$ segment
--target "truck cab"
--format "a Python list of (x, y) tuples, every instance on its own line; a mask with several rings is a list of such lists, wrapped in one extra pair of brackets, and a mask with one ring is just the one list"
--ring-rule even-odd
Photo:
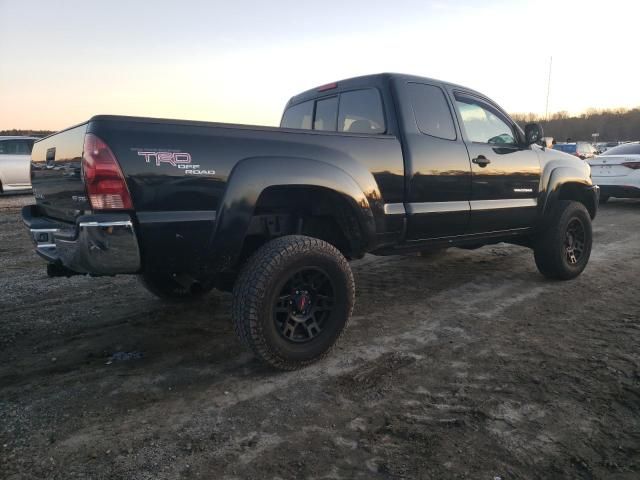
[[(397, 189), (402, 188), (402, 202), (388, 202), (383, 206), (387, 215), (400, 215), (406, 219), (400, 248), (407, 249), (425, 242), (467, 243), (477, 238), (489, 240), (521, 236), (536, 226), (544, 211), (547, 191), (541, 182), (544, 170), (567, 164), (580, 171), (580, 176), (588, 177), (588, 169), (527, 140), (525, 133), (495, 102), (476, 91), (460, 86), (427, 78), (396, 74), (380, 74), (331, 83), (293, 97), (288, 103), (281, 121), (281, 127), (340, 132), (355, 132), (366, 135), (392, 135), (401, 143), (403, 158), (403, 183), (399, 185), (389, 169), (370, 164), (385, 199), (397, 195)], [(595, 215), (597, 204), (587, 192), (582, 198), (591, 215)]]

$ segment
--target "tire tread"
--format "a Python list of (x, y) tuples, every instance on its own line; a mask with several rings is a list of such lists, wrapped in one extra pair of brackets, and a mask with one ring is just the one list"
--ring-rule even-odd
[[(536, 265), (541, 274), (550, 279), (567, 280), (574, 278), (582, 272), (588, 262), (591, 248), (592, 237), (590, 218), (585, 206), (576, 201), (566, 200), (560, 200), (542, 230), (535, 239), (534, 248), (534, 257)], [(566, 226), (571, 218), (576, 215), (581, 215), (586, 222), (585, 226), (588, 230), (588, 248), (587, 257), (581, 270), (568, 270), (563, 259), (561, 249), (557, 246), (563, 243)]]
[[(347, 260), (334, 246), (320, 239), (299, 235), (288, 235), (272, 240), (257, 250), (247, 261), (235, 284), (232, 303), (232, 316), (235, 333), (242, 344), (253, 351), (256, 356), (273, 367), (282, 370), (295, 370), (316, 362), (328, 355), (343, 334), (352, 312), (355, 287), (353, 276)], [(341, 269), (348, 275), (350, 292), (349, 293), (350, 302), (347, 319), (344, 326), (331, 346), (317, 357), (303, 361), (293, 361), (285, 358), (270, 348), (265, 339), (259, 319), (262, 299), (266, 296), (267, 287), (276, 275), (278, 269), (288, 258), (309, 253), (318, 253), (331, 256), (338, 261)]]

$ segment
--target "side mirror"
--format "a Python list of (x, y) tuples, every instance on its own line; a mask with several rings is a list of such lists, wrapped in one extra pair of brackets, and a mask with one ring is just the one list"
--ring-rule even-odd
[(525, 126), (525, 141), (526, 145), (530, 145), (538, 142), (544, 137), (542, 126), (537, 123), (530, 123)]

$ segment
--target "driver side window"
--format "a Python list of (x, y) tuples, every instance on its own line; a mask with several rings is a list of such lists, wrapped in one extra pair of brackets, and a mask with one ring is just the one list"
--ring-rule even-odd
[(471, 142), (505, 145), (514, 145), (517, 143), (512, 128), (503, 117), (501, 113), (486, 103), (470, 97), (456, 95), (456, 105), (459, 111), (468, 138)]

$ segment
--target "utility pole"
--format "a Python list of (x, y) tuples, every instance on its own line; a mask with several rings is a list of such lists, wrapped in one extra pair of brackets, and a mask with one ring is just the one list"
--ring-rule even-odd
[(549, 106), (550, 84), (551, 80), (552, 60), (552, 55), (550, 58), (549, 69), (546, 100), (545, 115), (545, 120), (549, 120)]

